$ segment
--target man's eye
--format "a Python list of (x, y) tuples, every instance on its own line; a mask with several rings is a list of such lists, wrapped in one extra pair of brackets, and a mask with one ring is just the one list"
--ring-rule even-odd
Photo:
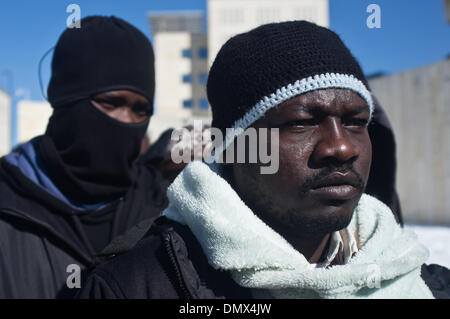
[(105, 100), (93, 100), (96, 102), (103, 108), (108, 110), (112, 110), (116, 108), (117, 107), (110, 102)]
[(133, 112), (137, 115), (142, 117), (146, 116), (150, 116), (151, 115), (151, 111), (147, 110), (133, 110)]
[(151, 115), (150, 106), (147, 104), (139, 104), (132, 107), (132, 111), (136, 114), (140, 116), (149, 116)]
[(116, 107), (113, 105), (109, 103), (101, 103), (102, 107), (104, 107), (106, 109), (110, 110), (114, 110)]
[(145, 117), (149, 116), (149, 112), (141, 111), (140, 112), (136, 112), (136, 114), (140, 117)]

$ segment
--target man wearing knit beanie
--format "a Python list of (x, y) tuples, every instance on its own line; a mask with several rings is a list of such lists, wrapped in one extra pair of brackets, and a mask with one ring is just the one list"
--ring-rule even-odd
[(114, 17), (91, 16), (81, 20), (81, 28), (69, 28), (61, 35), (54, 51), (51, 80), (48, 89), (48, 99), (54, 109), (45, 134), (26, 143), (0, 160), (0, 298), (41, 298), (70, 297), (79, 289), (84, 279), (81, 271), (93, 265), (98, 255), (114, 238), (140, 222), (157, 216), (166, 206), (167, 201), (163, 189), (164, 182), (156, 170), (137, 161), (140, 152), (141, 142), (146, 132), (153, 110), (154, 82), (154, 58), (152, 46), (144, 34), (124, 20)]
[[(231, 38), (220, 50), (211, 68), (207, 86), (208, 96), (213, 112), (213, 125), (224, 136), (214, 151), (215, 159), (235, 149), (235, 141), (248, 131), (258, 129), (257, 148), (267, 147), (273, 152), (278, 151), (279, 165), (275, 174), (261, 174), (262, 161), (191, 162), (174, 181), (168, 189), (169, 206), (145, 238), (140, 241), (133, 250), (100, 266), (91, 275), (79, 297), (115, 298), (432, 298), (439, 295), (434, 286), (420, 276), (428, 255), (427, 249), (417, 241), (415, 235), (404, 230), (397, 224), (390, 209), (377, 199), (364, 193), (370, 171), (372, 152), (368, 130), (374, 111), (374, 103), (369, 87), (358, 63), (335, 32), (304, 21), (293, 21), (265, 25)], [(246, 145), (244, 158), (249, 159), (255, 145)], [(264, 138), (276, 134), (279, 139)]]

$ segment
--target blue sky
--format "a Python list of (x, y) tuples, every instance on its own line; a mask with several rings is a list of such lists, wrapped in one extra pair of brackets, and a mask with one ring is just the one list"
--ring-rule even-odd
[[(366, 74), (370, 74), (381, 71), (389, 73), (397, 72), (432, 63), (443, 59), (450, 54), (450, 25), (446, 24), (444, 14), (444, 0), (330, 0), (330, 27), (340, 35), (360, 62)], [(43, 54), (54, 45), (66, 26), (66, 20), (69, 15), (65, 10), (70, 3), (77, 3), (81, 8), (82, 17), (94, 14), (119, 16), (133, 24), (151, 38), (147, 15), (148, 11), (171, 10), (206, 10), (206, 0), (108, 0), (73, 0), (69, 1), (57, 0), (1, 0), (0, 8), (0, 86), (7, 86), (7, 77), (1, 74), (8, 69), (13, 75), (14, 89), (24, 89), (29, 92), (29, 97), (36, 100), (42, 100), (38, 77), (38, 63)], [(381, 29), (368, 29), (365, 21), (369, 15), (366, 11), (367, 6), (372, 3), (378, 4), (381, 9)], [(43, 75), (44, 85), (48, 84), (51, 55), (43, 65)]]

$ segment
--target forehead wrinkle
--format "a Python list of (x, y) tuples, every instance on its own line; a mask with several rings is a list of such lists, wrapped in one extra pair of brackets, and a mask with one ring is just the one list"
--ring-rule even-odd
[(285, 110), (294, 111), (298, 111), (313, 112), (315, 108), (318, 108), (334, 106), (336, 105), (336, 92), (332, 89), (327, 89), (323, 90), (317, 90), (310, 92), (308, 92), (292, 98), (286, 101), (279, 106), (275, 112), (280, 112), (281, 109)]
[(359, 94), (349, 89), (344, 89), (333, 88), (327, 89), (317, 90), (304, 94), (304, 98), (309, 101), (313, 100), (317, 104), (319, 103), (325, 105), (330, 105), (340, 103), (338, 104), (345, 103), (352, 103), (355, 99), (357, 97), (362, 99)]
[(339, 107), (351, 107), (356, 105), (359, 106), (363, 106), (368, 108), (367, 103), (359, 94), (349, 89), (326, 89), (322, 90), (318, 90), (307, 93), (299, 97), (302, 104), (319, 107), (327, 109), (331, 107), (336, 109)]

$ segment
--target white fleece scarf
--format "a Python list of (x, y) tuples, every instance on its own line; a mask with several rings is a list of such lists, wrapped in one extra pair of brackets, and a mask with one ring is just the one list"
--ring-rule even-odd
[(229, 271), (234, 279), (239, 285), (249, 288), (268, 289), (274, 298), (434, 298), (420, 275), (421, 267), (428, 257), (428, 250), (418, 242), (415, 235), (399, 227), (388, 207), (376, 199), (365, 194), (361, 198), (355, 210), (349, 227), (355, 230), (360, 249), (346, 265), (338, 265), (327, 268), (315, 268), (281, 236), (269, 227), (250, 210), (227, 182), (207, 165), (196, 160), (187, 166), (168, 189), (169, 206), (163, 213), (166, 217), (187, 225), (199, 241), (212, 267), (219, 270)]

